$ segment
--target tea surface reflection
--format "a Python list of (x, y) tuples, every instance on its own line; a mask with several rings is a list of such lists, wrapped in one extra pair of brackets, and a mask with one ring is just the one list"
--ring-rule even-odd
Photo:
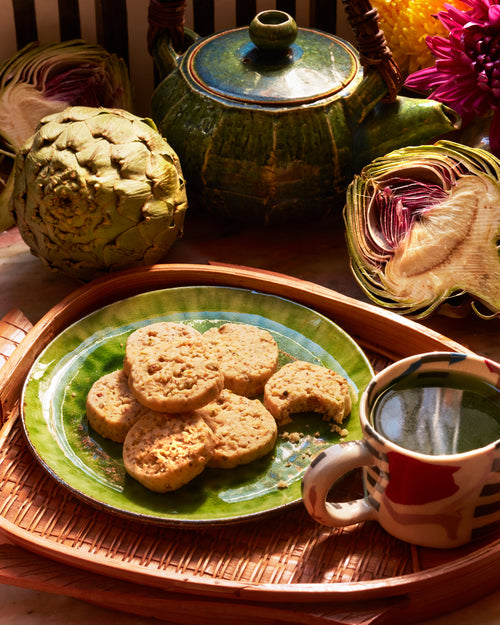
[(376, 430), (386, 438), (402, 447), (419, 453), (431, 455), (447, 455), (460, 453), (480, 448), (500, 439), (500, 389), (473, 376), (455, 373), (449, 374), (421, 373), (404, 377), (383, 391), (376, 401), (372, 411), (372, 422)]

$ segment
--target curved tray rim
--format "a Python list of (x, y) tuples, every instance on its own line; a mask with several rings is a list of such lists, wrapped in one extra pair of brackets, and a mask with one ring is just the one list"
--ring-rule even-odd
[[(46, 314), (30, 331), (0, 371), (0, 404), (5, 422), (10, 413), (15, 413), (21, 386), (34, 358), (60, 330), (96, 305), (103, 306), (103, 297), (111, 302), (123, 295), (159, 288), (190, 284), (214, 284), (253, 289), (287, 297), (327, 314), (335, 314), (334, 320), (354, 336), (368, 325), (387, 328), (387, 345), (395, 345), (390, 336), (399, 330), (399, 338), (405, 345), (407, 354), (440, 349), (471, 352), (468, 348), (437, 333), (410, 320), (312, 283), (278, 274), (239, 267), (176, 264), (154, 266), (145, 270), (128, 270), (81, 287)], [(118, 562), (110, 562), (110, 558), (96, 554), (87, 554), (34, 535), (0, 516), (0, 529), (16, 544), (53, 560), (117, 578), (187, 593), (273, 602), (288, 600), (308, 603), (315, 601), (336, 602), (402, 596), (414, 591), (420, 595), (440, 582), (466, 578), (470, 573), (483, 578), (488, 589), (492, 590), (492, 569), (497, 570), (500, 564), (500, 538), (453, 560), (414, 573), (371, 581), (283, 584), (237, 582), (190, 577), (185, 574), (153, 570), (131, 563), (125, 568)], [(351, 321), (353, 309), (363, 318), (360, 322)], [(404, 356), (387, 350), (392, 358)]]
[[(151, 571), (129, 562), (126, 570), (120, 562), (110, 563), (108, 558), (94, 554), (91, 560), (86, 556), (82, 556), (77, 550), (58, 545), (47, 547), (46, 540), (36, 537), (26, 538), (26, 532), (2, 518), (0, 522), (0, 529), (7, 534), (14, 543), (38, 554), (68, 565), (132, 582), (136, 581), (147, 586), (158, 587), (165, 590), (208, 596), (215, 595), (220, 598), (226, 597), (247, 600), (273, 602), (293, 601), (301, 603), (322, 602), (338, 602), (400, 597), (405, 596), (412, 592), (424, 593), (438, 582), (454, 580), (457, 576), (467, 576), (478, 572), (478, 565), (488, 570), (500, 563), (500, 538), (489, 545), (455, 560), (418, 572), (371, 581), (285, 584), (253, 584), (218, 580), (188, 579), (185, 574), (170, 573), (167, 578), (162, 571)], [(486, 592), (497, 586), (497, 582), (487, 587)]]

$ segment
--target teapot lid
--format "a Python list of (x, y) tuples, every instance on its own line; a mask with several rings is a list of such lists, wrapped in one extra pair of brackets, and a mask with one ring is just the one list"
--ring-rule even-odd
[(215, 95), (244, 103), (267, 105), (291, 105), (312, 102), (332, 95), (346, 88), (360, 70), (360, 64), (354, 48), (346, 42), (334, 36), (317, 30), (298, 28), (292, 17), (283, 11), (269, 10), (258, 14), (248, 28), (239, 28), (207, 37), (192, 48), (185, 60), (190, 78), (201, 87)]

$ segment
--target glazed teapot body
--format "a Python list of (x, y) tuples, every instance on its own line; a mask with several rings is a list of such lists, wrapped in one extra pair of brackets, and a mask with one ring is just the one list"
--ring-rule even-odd
[(179, 156), (186, 181), (190, 203), (235, 221), (255, 224), (283, 223), (316, 219), (343, 207), (345, 188), (355, 172), (375, 157), (400, 146), (425, 142), (457, 126), (457, 117), (445, 107), (433, 102), (398, 97), (391, 103), (381, 102), (388, 93), (387, 82), (378, 70), (363, 70), (358, 52), (351, 44), (332, 35), (311, 29), (298, 29), (293, 19), (282, 11), (266, 11), (257, 15), (251, 26), (200, 38), (186, 29), (186, 37), (193, 42), (182, 56), (177, 55), (166, 32), (157, 39), (154, 56), (163, 79), (152, 97), (152, 118)]

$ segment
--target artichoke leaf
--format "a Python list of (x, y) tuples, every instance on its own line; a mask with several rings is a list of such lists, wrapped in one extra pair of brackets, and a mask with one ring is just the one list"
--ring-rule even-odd
[(95, 176), (103, 176), (109, 173), (112, 168), (110, 155), (111, 149), (109, 142), (104, 139), (94, 138), (90, 135), (90, 140), (75, 156), (80, 167), (90, 172)]
[(10, 210), (11, 200), (14, 187), (14, 181), (15, 177), (14, 170), (12, 169), (0, 193), (0, 233), (14, 226), (15, 222)]
[[(493, 316), (500, 315), (500, 161), (488, 152), (447, 141), (440, 141), (433, 145), (403, 148), (373, 161), (349, 184), (344, 211), (346, 236), (353, 274), (366, 294), (379, 305), (420, 318), (427, 316), (458, 294), (466, 294), (474, 302), (480, 302)], [(472, 309), (481, 316), (477, 305), (473, 304)]]
[(146, 167), (145, 164), (151, 158), (151, 154), (144, 144), (136, 141), (128, 143), (110, 146), (110, 160), (113, 165), (118, 168), (122, 177), (132, 179), (143, 179)]

